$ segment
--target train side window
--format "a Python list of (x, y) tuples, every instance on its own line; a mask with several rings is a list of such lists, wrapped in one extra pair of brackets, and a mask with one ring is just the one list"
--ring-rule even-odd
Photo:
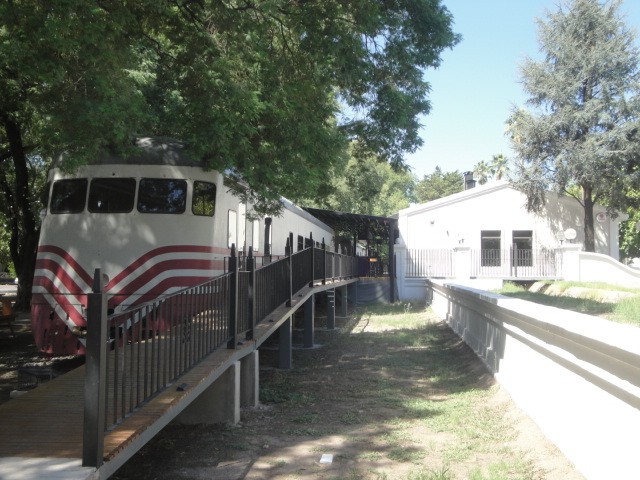
[(56, 214), (73, 213), (81, 213), (84, 209), (88, 183), (87, 179), (67, 179), (54, 182), (52, 190), (50, 212)]
[(260, 221), (255, 219), (252, 223), (252, 242), (253, 250), (257, 252), (260, 248)]
[(185, 212), (186, 202), (187, 183), (186, 180), (174, 179), (156, 179), (144, 178), (140, 180), (137, 208), (141, 213), (153, 213), (180, 214)]
[(228, 248), (231, 248), (233, 244), (236, 246), (236, 250), (238, 249), (237, 240), (237, 212), (233, 210), (228, 210)]
[(216, 185), (208, 182), (194, 181), (192, 207), (192, 211), (194, 215), (207, 216), (213, 216), (215, 211)]
[(136, 182), (134, 178), (96, 178), (91, 181), (89, 192), (88, 210), (93, 213), (127, 213), (132, 211), (134, 205), (134, 201)]

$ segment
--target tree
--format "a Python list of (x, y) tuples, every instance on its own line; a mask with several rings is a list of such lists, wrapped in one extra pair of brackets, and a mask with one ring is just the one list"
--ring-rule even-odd
[[(389, 216), (408, 206), (414, 199), (415, 178), (408, 170), (395, 170), (388, 164), (373, 156), (365, 158), (357, 158), (351, 155), (345, 164), (337, 165), (332, 171), (330, 182), (330, 188), (319, 201), (306, 201), (305, 206), (321, 208), (350, 213), (379, 216)], [(352, 151), (357, 147), (352, 146)]]
[(638, 227), (640, 224), (640, 209), (637, 205), (640, 204), (640, 190), (636, 190), (630, 193), (630, 197), (638, 202), (635, 207), (629, 207), (626, 212), (628, 215), (628, 220), (621, 222), (620, 231), (620, 249), (621, 257), (627, 260), (640, 257), (640, 231)]
[(501, 180), (506, 177), (509, 172), (509, 159), (502, 154), (492, 155), (492, 159), (490, 165), (490, 169), (491, 177), (495, 180)]
[(480, 185), (486, 184), (489, 179), (491, 174), (491, 166), (487, 162), (483, 161), (478, 162), (474, 167), (473, 174), (474, 172), (474, 177)]
[(403, 154), (420, 146), (418, 117), (429, 112), (428, 89), (423, 70), (439, 65), (441, 51), (456, 44), (459, 38), (451, 31), (452, 17), (439, 0), (341, 1), (304, 2), (287, 0), (251, 1), (128, 0), (112, 2), (14, 0), (0, 4), (0, 160), (11, 181), (2, 186), (7, 205), (6, 217), (14, 218), (11, 242), (18, 246), (12, 257), (20, 279), (18, 306), (28, 306), (39, 226), (29, 179), (29, 157), (49, 160), (64, 153), (65, 168), (72, 169), (104, 151), (127, 155), (132, 153), (131, 135), (138, 134), (174, 136), (186, 142), (193, 157), (205, 159), (208, 167), (239, 174), (250, 188), (238, 192), (257, 201), (263, 212), (276, 210), (279, 192), (294, 200), (313, 195), (326, 181), (326, 173), (352, 140), (359, 139), (361, 157), (374, 155), (400, 168), (404, 166)]
[(418, 202), (423, 203), (438, 199), (464, 190), (463, 176), (459, 171), (447, 172), (442, 172), (441, 168), (437, 166), (432, 174), (424, 175), (422, 180), (417, 183), (415, 190), (415, 194)]
[(515, 109), (508, 121), (508, 129), (517, 158), (514, 184), (527, 195), (529, 210), (539, 210), (543, 207), (545, 189), (568, 194), (577, 189), (581, 194), (576, 196), (584, 210), (585, 251), (595, 250), (593, 207), (596, 202), (605, 202), (611, 214), (624, 209), (628, 202), (625, 192), (638, 183), (640, 172), (638, 161), (640, 150), (640, 75), (638, 67), (638, 50), (634, 45), (635, 36), (624, 24), (618, 12), (620, 1), (614, 0), (601, 4), (596, 0), (574, 0), (554, 13), (548, 13), (546, 21), (539, 21), (539, 41), (545, 56), (543, 61), (526, 60), (522, 67), (522, 82), (529, 95), (528, 104), (531, 110)]
[(506, 177), (509, 172), (509, 159), (502, 154), (492, 155), (492, 159), (488, 162), (483, 160), (477, 163), (474, 167), (473, 174), (474, 172), (474, 177), (481, 186), (491, 180), (500, 180)]

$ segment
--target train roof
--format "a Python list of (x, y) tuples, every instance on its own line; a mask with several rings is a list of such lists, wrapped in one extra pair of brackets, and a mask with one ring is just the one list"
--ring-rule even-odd
[[(195, 159), (187, 153), (186, 144), (179, 140), (167, 137), (137, 137), (133, 143), (134, 147), (129, 155), (118, 155), (106, 154), (98, 157), (87, 163), (94, 165), (163, 165), (176, 166), (205, 167), (205, 162), (202, 160)], [(57, 167), (64, 158), (60, 158), (53, 167)]]

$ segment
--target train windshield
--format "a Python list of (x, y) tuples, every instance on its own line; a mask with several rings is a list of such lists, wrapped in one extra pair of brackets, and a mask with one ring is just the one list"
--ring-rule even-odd
[(132, 211), (134, 202), (136, 183), (135, 179), (131, 178), (96, 178), (91, 181), (89, 193), (88, 210), (93, 213), (127, 213)]
[(78, 213), (83, 211), (85, 205), (88, 183), (87, 179), (67, 179), (54, 182), (52, 190), (50, 209), (51, 213), (56, 214)]
[(157, 213), (180, 214), (185, 211), (186, 203), (187, 182), (185, 180), (171, 179), (156, 179), (144, 178), (140, 180), (137, 208), (140, 213)]
[(193, 187), (193, 192), (192, 211), (194, 215), (209, 216), (213, 216), (215, 211), (216, 184), (207, 182), (195, 181)]

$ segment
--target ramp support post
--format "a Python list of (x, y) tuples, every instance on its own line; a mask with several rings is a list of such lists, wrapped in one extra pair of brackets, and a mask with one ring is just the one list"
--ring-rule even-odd
[(278, 329), (279, 337), (279, 369), (292, 369), (292, 317), (288, 317)]
[(304, 348), (313, 348), (314, 346), (315, 312), (315, 294), (312, 294), (307, 300), (304, 304), (304, 322), (303, 345)]

